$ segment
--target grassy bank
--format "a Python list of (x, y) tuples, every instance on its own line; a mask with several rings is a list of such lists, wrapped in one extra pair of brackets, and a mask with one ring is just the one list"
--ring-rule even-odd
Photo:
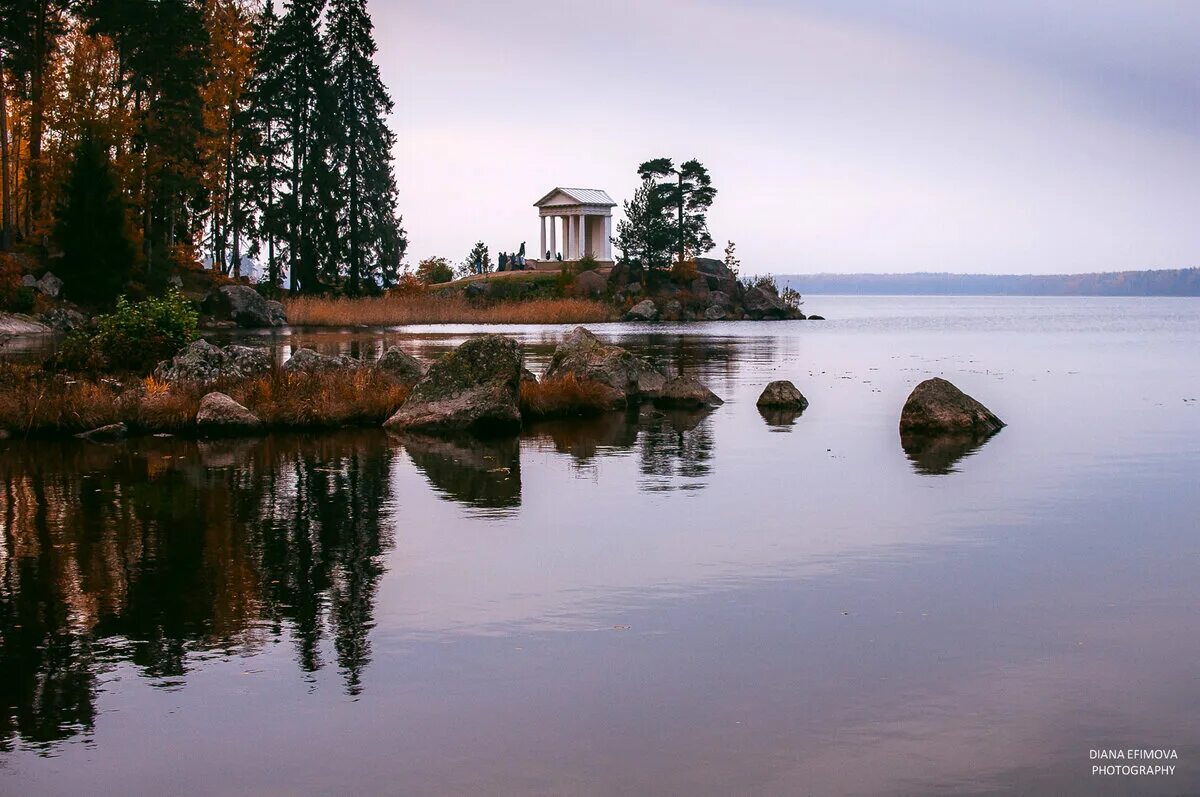
[(357, 299), (341, 298), (301, 297), (288, 301), (286, 305), (289, 322), (294, 325), (309, 326), (350, 326), (359, 325), (384, 326), (451, 323), (490, 324), (565, 324), (600, 323), (615, 320), (618, 310), (603, 302), (573, 298), (542, 298), (519, 301), (507, 301), (484, 305), (472, 303), (460, 294), (431, 292), (411, 295), (392, 295)]
[(115, 423), (125, 423), (132, 432), (186, 434), (195, 429), (194, 420), (203, 396), (212, 391), (224, 392), (259, 416), (268, 430), (331, 428), (347, 426), (379, 426), (403, 404), (409, 390), (375, 368), (290, 374), (279, 371), (258, 378), (219, 383), (210, 386), (172, 385), (151, 378), (126, 380), (70, 378), (29, 366), (0, 363), (0, 428), (17, 437), (51, 437), (77, 434)]

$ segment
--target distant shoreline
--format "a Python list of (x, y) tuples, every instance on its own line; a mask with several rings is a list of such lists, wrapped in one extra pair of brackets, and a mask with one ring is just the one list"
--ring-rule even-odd
[(978, 275), (922, 272), (909, 274), (784, 274), (777, 277), (778, 282), (806, 295), (903, 296), (1025, 296), (1134, 297), (1138, 296), (1185, 297), (1200, 296), (1200, 269), (1187, 269), (1134, 271), (1067, 275)]

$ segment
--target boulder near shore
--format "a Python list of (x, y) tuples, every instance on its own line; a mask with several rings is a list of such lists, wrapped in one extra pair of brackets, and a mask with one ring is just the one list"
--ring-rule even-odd
[(489, 335), (467, 341), (432, 364), (401, 407), (385, 424), (385, 428), (436, 433), (469, 432), (488, 434), (512, 433), (520, 430), (519, 388), (523, 369), (523, 355), (520, 347), (514, 340), (498, 335)]
[(663, 408), (692, 409), (697, 409), (720, 406), (725, 402), (696, 379), (684, 376), (677, 376), (667, 382), (660, 393), (654, 400), (655, 406)]
[(900, 428), (901, 433), (926, 433), (967, 432), (978, 435), (989, 435), (1001, 429), (1006, 425), (985, 406), (943, 378), (933, 378), (918, 385), (908, 399), (901, 413)]
[(667, 381), (665, 376), (646, 360), (637, 356), (618, 346), (605, 344), (590, 331), (581, 325), (569, 333), (555, 350), (544, 377), (544, 381), (555, 381), (572, 374), (576, 380), (596, 382), (612, 388), (614, 403), (653, 397), (660, 393)]
[(215, 434), (253, 430), (263, 426), (258, 416), (226, 394), (215, 392), (203, 397), (195, 420), (199, 431)]

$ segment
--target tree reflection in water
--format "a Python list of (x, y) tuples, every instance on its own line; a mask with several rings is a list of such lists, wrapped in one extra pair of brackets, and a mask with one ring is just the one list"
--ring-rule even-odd
[[(330, 647), (348, 694), (358, 695), (371, 654), (370, 639), (384, 556), (391, 548), (392, 465), (401, 448), (443, 498), (489, 514), (513, 514), (521, 508), (521, 439), (435, 439), (366, 431), (221, 442), (145, 439), (112, 446), (66, 443), (8, 444), (0, 466), (0, 751), (20, 742), (49, 751), (55, 743), (93, 731), (101, 675), (120, 665), (132, 665), (159, 685), (178, 686), (206, 655), (250, 655), (274, 640), (292, 640), (299, 668), (312, 674), (325, 667)], [(646, 407), (592, 419), (539, 424), (526, 433), (526, 446), (550, 444), (579, 468), (606, 452), (636, 458), (641, 490), (702, 489), (712, 466), (713, 440), (708, 413), (663, 412)]]
[(370, 653), (368, 638), (384, 553), (393, 543), (381, 519), (390, 498), (389, 473), (393, 452), (378, 432), (305, 438), (286, 436), (250, 442), (206, 443), (152, 440), (111, 447), (43, 443), (7, 445), (0, 469), (4, 484), (0, 497), (0, 749), (19, 739), (38, 747), (92, 730), (99, 674), (119, 663), (134, 663), (147, 677), (176, 680), (188, 672), (193, 654), (250, 652), (278, 636), (294, 638), (300, 667), (309, 672), (322, 668), (320, 642), (329, 637), (348, 693), (357, 695)]

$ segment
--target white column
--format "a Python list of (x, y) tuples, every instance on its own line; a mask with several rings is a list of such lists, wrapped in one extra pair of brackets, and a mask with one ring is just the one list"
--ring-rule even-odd
[(612, 216), (607, 214), (604, 218), (604, 240), (602, 248), (604, 260), (612, 260), (611, 240), (612, 236)]
[(576, 258), (582, 258), (587, 252), (586, 239), (586, 216), (581, 212), (578, 218), (579, 231), (579, 235)]
[(540, 216), (540, 247), (536, 259), (542, 259), (545, 255), (547, 248), (546, 216)]
[(565, 216), (563, 221), (564, 225), (564, 236), (566, 240), (564, 243), (564, 260), (573, 260), (577, 238), (576, 220), (574, 216)]
[(549, 220), (550, 242), (551, 260), (553, 260), (557, 252), (556, 227), (557, 218), (550, 215)]

